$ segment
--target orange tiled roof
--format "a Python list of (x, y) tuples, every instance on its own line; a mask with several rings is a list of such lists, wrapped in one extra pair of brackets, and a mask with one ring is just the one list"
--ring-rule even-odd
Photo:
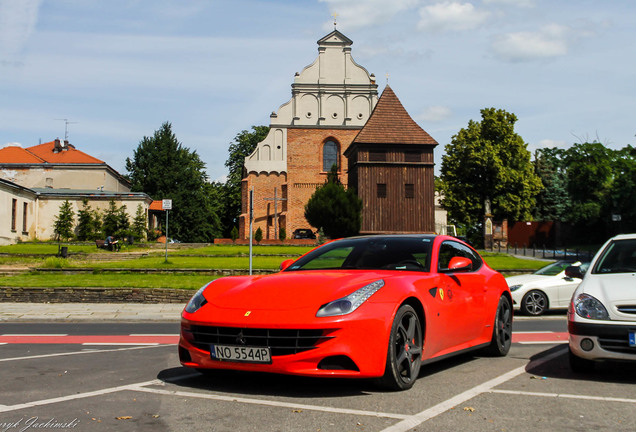
[(81, 151), (76, 149), (70, 144), (66, 150), (62, 150), (58, 152), (54, 152), (55, 145), (55, 141), (49, 142), (26, 148), (32, 153), (49, 163), (74, 163), (103, 164), (104, 162)]
[(412, 119), (399, 100), (391, 88), (387, 85), (377, 103), (368, 121), (355, 138), (353, 143), (379, 144), (420, 144), (437, 145), (438, 143)]
[(152, 201), (149, 207), (149, 210), (159, 211), (163, 211), (162, 202), (162, 200), (156, 200)]
[(0, 149), (0, 163), (43, 163), (46, 161), (32, 153), (26, 149), (18, 146), (8, 146)]

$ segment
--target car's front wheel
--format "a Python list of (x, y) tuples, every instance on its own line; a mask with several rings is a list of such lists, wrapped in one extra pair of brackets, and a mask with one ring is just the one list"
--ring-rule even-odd
[(543, 292), (536, 290), (529, 291), (523, 298), (521, 305), (521, 310), (525, 313), (529, 315), (536, 316), (543, 314), (548, 308), (548, 300), (546, 296)]
[(402, 305), (398, 310), (394, 319), (390, 335), (386, 363), (385, 373), (380, 382), (383, 386), (392, 390), (405, 390), (412, 387), (419, 374), (422, 358), (422, 348), (423, 342), (421, 322), (415, 310), (409, 305)]
[(487, 354), (493, 356), (505, 356), (510, 351), (512, 336), (512, 322), (513, 314), (510, 300), (504, 294), (500, 298), (495, 318), (493, 331), (490, 345), (485, 349)]

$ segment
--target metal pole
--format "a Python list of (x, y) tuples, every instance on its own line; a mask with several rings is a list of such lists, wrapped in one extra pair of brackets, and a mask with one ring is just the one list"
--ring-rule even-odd
[(252, 275), (252, 271), (253, 243), (253, 187), (249, 192), (249, 205), (250, 209), (249, 214), (249, 275)]
[(166, 230), (165, 249), (165, 261), (167, 264), (168, 258), (168, 216), (169, 210), (166, 210)]

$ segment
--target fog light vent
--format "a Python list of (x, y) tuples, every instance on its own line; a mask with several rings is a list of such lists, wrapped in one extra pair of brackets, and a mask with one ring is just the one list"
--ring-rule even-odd
[(318, 365), (318, 369), (325, 370), (344, 370), (359, 371), (359, 369), (355, 363), (349, 357), (342, 355), (332, 356), (324, 358)]
[(582, 350), (587, 351), (591, 351), (594, 347), (594, 343), (591, 339), (587, 338), (581, 340), (580, 345)]

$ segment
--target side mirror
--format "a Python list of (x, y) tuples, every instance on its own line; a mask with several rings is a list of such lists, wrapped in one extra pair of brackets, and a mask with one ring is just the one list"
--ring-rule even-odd
[(565, 269), (565, 273), (566, 277), (583, 279), (584, 275), (584, 271), (583, 273), (580, 267), (581, 266), (569, 266)]
[(288, 268), (295, 260), (293, 259), (286, 259), (288, 260), (284, 260), (280, 265), (279, 270), (282, 271)]
[(449, 263), (448, 270), (449, 271), (453, 272), (457, 272), (472, 271), (472, 262), (469, 258), (463, 257), (452, 257)]

